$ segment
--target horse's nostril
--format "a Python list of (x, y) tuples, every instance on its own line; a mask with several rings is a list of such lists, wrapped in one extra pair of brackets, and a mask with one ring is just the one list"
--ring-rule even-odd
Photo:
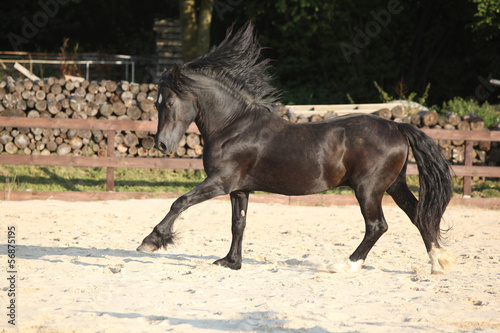
[(161, 152), (165, 152), (166, 150), (166, 146), (163, 142), (159, 142), (159, 147), (158, 147)]

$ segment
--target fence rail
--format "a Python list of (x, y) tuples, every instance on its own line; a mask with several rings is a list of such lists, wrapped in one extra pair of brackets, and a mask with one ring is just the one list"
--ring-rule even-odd
[[(153, 121), (112, 120), (92, 119), (35, 118), (0, 117), (0, 127), (70, 129), (79, 129), (102, 130), (107, 131), (107, 157), (61, 156), (10, 155), (6, 154), (0, 155), (0, 164), (21, 165), (60, 166), (81, 167), (107, 167), (106, 191), (114, 191), (114, 168), (148, 168), (171, 169), (203, 169), (202, 159), (177, 158), (115, 157), (114, 139), (116, 132), (125, 130), (134, 131), (156, 131), (157, 122)], [(463, 193), (464, 197), (471, 197), (472, 177), (485, 177), (500, 178), (500, 167), (484, 166), (473, 166), (473, 141), (500, 141), (500, 132), (490, 131), (470, 131), (431, 129), (422, 129), (426, 134), (435, 139), (465, 140), (465, 165), (455, 165), (451, 167), (455, 177), (464, 177), (464, 186)], [(409, 164), (407, 174), (419, 174), (416, 164)], [(199, 133), (198, 129), (194, 123), (188, 127), (187, 133)]]

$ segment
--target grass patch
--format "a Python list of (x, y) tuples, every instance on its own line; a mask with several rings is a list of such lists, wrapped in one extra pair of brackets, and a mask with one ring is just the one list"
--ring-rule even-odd
[[(73, 191), (106, 192), (106, 168), (82, 168), (39, 166), (12, 166), (2, 165), (0, 169), (0, 191)], [(149, 192), (172, 193), (185, 193), (192, 189), (202, 182), (206, 175), (203, 170), (172, 170), (115, 168), (115, 192)]]
[[(106, 168), (99, 168), (56, 167), (44, 166), (20, 166), (0, 165), (0, 191), (71, 191), (106, 192)], [(115, 192), (122, 192), (180, 193), (185, 193), (194, 188), (204, 180), (207, 174), (202, 170), (139, 169), (115, 168)], [(472, 196), (486, 198), (500, 198), (500, 180), (474, 179), (472, 183)], [(459, 197), (463, 196), (463, 178), (453, 178), (453, 195)], [(411, 191), (417, 196), (419, 191), (418, 176), (408, 176), (407, 181)], [(345, 187), (339, 187), (324, 193), (330, 194), (353, 195), (352, 189)]]

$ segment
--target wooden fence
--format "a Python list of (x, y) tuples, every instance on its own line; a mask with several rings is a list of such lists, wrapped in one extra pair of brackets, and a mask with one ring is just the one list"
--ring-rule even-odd
[[(114, 157), (115, 145), (114, 138), (117, 131), (147, 131), (156, 132), (157, 121), (106, 120), (96, 119), (29, 118), (11, 117), (0, 117), (0, 126), (20, 128), (85, 129), (107, 131), (107, 156), (103, 157), (67, 156), (60, 156), (52, 155), (48, 156), (18, 155), (0, 154), (0, 164), (13, 165), (69, 166), (74, 167), (107, 167), (106, 191), (114, 191), (114, 168), (148, 168), (171, 169), (203, 169), (202, 159), (179, 158)], [(500, 167), (482, 166), (473, 166), (473, 141), (500, 141), (500, 132), (490, 131), (471, 131), (428, 129), (422, 129), (426, 134), (435, 139), (465, 140), (465, 165), (453, 165), (452, 169), (455, 176), (464, 178), (463, 196), (471, 197), (471, 185), (472, 177), (485, 177), (500, 178)], [(407, 173), (416, 175), (418, 172), (416, 164), (409, 164)], [(198, 129), (195, 124), (191, 124), (187, 133), (197, 133)]]

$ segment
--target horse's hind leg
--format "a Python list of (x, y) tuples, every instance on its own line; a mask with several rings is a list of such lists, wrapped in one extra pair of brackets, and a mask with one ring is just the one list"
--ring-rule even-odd
[(443, 248), (439, 245), (439, 241), (434, 234), (428, 232), (416, 223), (416, 217), (418, 201), (408, 187), (406, 180), (406, 165), (405, 167), (398, 176), (391, 186), (387, 189), (387, 193), (393, 198), (396, 203), (406, 214), (419, 231), (422, 237), (432, 265), (431, 272), (434, 274), (440, 274), (444, 273), (445, 267), (450, 265), (454, 261)]
[(372, 193), (363, 189), (356, 191), (356, 196), (360, 205), (361, 211), (365, 221), (365, 226), (366, 228), (365, 235), (361, 243), (345, 263), (337, 264), (332, 270), (336, 272), (356, 272), (360, 270), (369, 252), (381, 236), (387, 231), (388, 227), (384, 217), (381, 204), (383, 193), (379, 191)]
[(214, 262), (213, 264), (240, 270), (242, 261), (242, 243), (243, 235), (246, 224), (246, 215), (248, 204), (249, 193), (237, 191), (230, 193), (232, 208), (232, 240), (229, 252), (225, 257)]

